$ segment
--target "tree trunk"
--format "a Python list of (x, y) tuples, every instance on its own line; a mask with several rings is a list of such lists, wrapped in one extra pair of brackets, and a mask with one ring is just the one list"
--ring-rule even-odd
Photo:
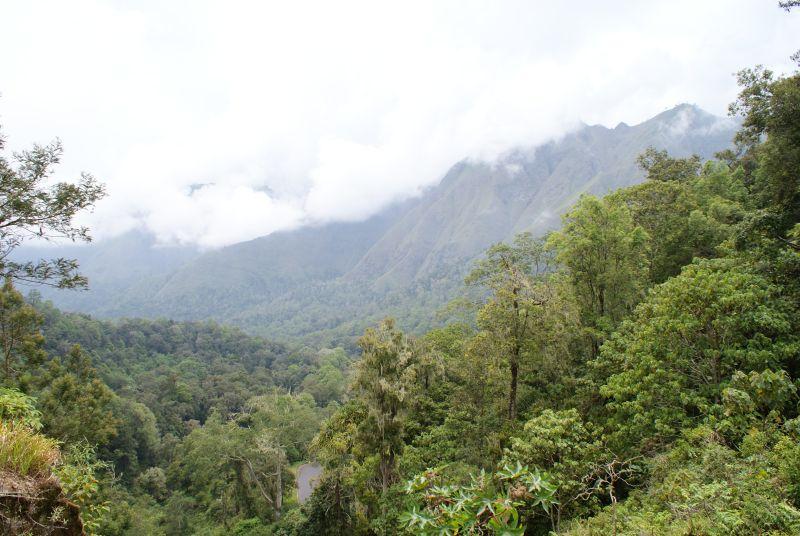
[(277, 467), (276, 476), (276, 492), (274, 504), (275, 513), (275, 517), (276, 521), (280, 521), (282, 510), (282, 468), (280, 462)]
[[(6, 343), (4, 346), (4, 367), (5, 377), (7, 380), (11, 378), (11, 368), (12, 352), (12, 348), (11, 344), (6, 341)], [(5, 332), (3, 336), (5, 339)]]
[(598, 357), (599, 353), (599, 342), (596, 336), (594, 335), (590, 335), (591, 351), (591, 358), (594, 359)]
[(519, 366), (519, 355), (520, 351), (518, 343), (515, 345), (510, 365), (511, 377), (509, 397), (508, 416), (509, 420), (514, 421), (517, 416), (517, 389)]
[(512, 292), (514, 297), (512, 302), (514, 313), (514, 318), (513, 347), (509, 362), (511, 377), (509, 393), (508, 418), (512, 421), (516, 420), (517, 412), (517, 389), (519, 366), (521, 347), (520, 338), (522, 334), (519, 324), (519, 304), (518, 300), (519, 288), (514, 287)]
[(382, 481), (381, 485), (382, 493), (385, 495), (391, 482), (391, 475), (394, 463), (394, 453), (390, 451), (390, 452), (381, 454), (381, 473)]

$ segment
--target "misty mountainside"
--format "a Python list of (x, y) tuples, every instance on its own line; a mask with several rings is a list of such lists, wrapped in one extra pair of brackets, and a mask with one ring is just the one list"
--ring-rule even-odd
[(650, 145), (679, 157), (697, 154), (706, 159), (730, 144), (737, 125), (734, 121), (713, 116), (692, 105), (682, 104), (632, 128), (622, 123), (612, 130), (601, 126), (586, 126), (560, 139), (535, 148), (513, 150), (495, 163), (462, 161), (451, 169), (437, 187), (433, 189), (376, 243), (347, 277), (353, 280), (374, 280), (380, 285), (407, 285), (412, 281), (431, 277), (454, 266), (468, 263), (492, 244), (507, 239), (520, 232), (529, 231), (539, 234), (558, 226), (561, 214), (583, 193), (603, 195), (612, 190), (639, 182), (643, 177), (636, 164), (636, 157)]
[[(393, 314), (407, 330), (421, 330), (433, 324), (437, 309), (457, 294), (471, 262), (489, 246), (527, 230), (539, 235), (558, 226), (561, 214), (583, 193), (602, 194), (643, 180), (635, 158), (650, 145), (678, 157), (697, 154), (706, 159), (729, 146), (738, 124), (733, 120), (714, 116), (692, 105), (682, 104), (634, 127), (622, 123), (612, 129), (601, 126), (584, 126), (561, 138), (537, 147), (512, 150), (493, 162), (465, 160), (455, 164), (437, 186), (428, 189), (422, 196), (391, 207), (363, 222), (337, 223), (282, 232), (201, 254), (192, 248), (153, 248), (147, 239), (136, 233), (62, 253), (77, 258), (90, 281), (91, 290), (85, 292), (42, 290), (59, 308), (90, 313), (102, 317), (141, 316), (190, 320), (213, 319), (239, 326), (252, 333), (283, 339), (302, 337), (318, 343), (344, 343), (380, 317)], [(33, 258), (39, 253), (29, 248), (22, 254)], [(139, 258), (142, 249), (151, 252)]]

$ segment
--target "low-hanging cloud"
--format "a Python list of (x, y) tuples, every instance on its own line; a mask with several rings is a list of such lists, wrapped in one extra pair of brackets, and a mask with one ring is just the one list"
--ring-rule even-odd
[(108, 184), (109, 195), (86, 220), (100, 239), (140, 227), (154, 233), (161, 242), (216, 247), (307, 224), (367, 218), (392, 202), (414, 196), (438, 181), (453, 163), (466, 157), (490, 160), (513, 147), (539, 144), (583, 123), (635, 123), (683, 101), (693, 102), (718, 115), (737, 94), (732, 72), (760, 62), (786, 72), (800, 27), (800, 18), (762, 1), (597, 2), (543, 3), (523, 1), (483, 2), (237, 2), (130, 3), (86, 1), (4, 3), (0, 10), (0, 103), (0, 120), (12, 149), (60, 136), (67, 150), (58, 177), (65, 178), (87, 169)]

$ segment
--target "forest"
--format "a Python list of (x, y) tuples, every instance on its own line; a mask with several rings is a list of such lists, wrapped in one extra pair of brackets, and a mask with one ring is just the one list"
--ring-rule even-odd
[[(0, 488), (0, 526), (6, 534), (198, 535), (600, 535), (799, 535), (800, 529), (800, 74), (782, 76), (758, 66), (737, 73), (741, 92), (729, 112), (743, 121), (732, 148), (705, 162), (700, 157), (677, 158), (654, 146), (637, 158), (647, 180), (600, 197), (585, 194), (563, 215), (561, 228), (542, 236), (521, 232), (512, 242), (495, 244), (468, 271), (461, 298), (447, 305), (446, 322), (405, 331), (388, 317), (346, 347), (320, 348), (271, 342), (219, 323), (129, 319), (108, 321), (61, 311), (23, 285), (33, 282), (74, 289), (89, 284), (69, 258), (22, 264), (8, 256), (28, 236), (87, 239), (89, 230), (72, 225), (72, 217), (105, 196), (103, 186), (87, 174), (77, 184), (43, 185), (61, 155), (61, 145), (38, 146), (0, 162), (0, 358)], [(297, 467), (312, 460), (324, 471), (310, 498), (300, 505), (296, 493)]]

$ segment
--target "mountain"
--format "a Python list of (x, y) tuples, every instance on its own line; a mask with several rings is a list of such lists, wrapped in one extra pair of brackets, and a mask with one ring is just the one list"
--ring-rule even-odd
[(716, 117), (692, 105), (682, 104), (634, 127), (621, 123), (613, 129), (588, 125), (539, 147), (514, 149), (493, 162), (465, 160), (455, 164), (438, 184), (416, 199), (389, 208), (363, 222), (331, 224), (282, 232), (201, 254), (186, 248), (162, 248), (161, 254), (141, 253), (144, 238), (125, 237), (75, 251), (93, 288), (81, 294), (53, 291), (43, 292), (59, 306), (106, 316), (165, 316), (178, 319), (214, 319), (238, 325), (249, 331), (277, 338), (311, 337), (317, 343), (343, 342), (375, 319), (388, 314), (398, 316), (407, 329), (426, 328), (433, 320), (436, 308), (454, 296), (470, 263), (490, 245), (525, 230), (540, 234), (558, 225), (560, 216), (582, 193), (602, 194), (643, 180), (634, 160), (650, 145), (678, 157), (697, 153), (704, 159), (729, 146), (738, 124), (733, 120)]
[(597, 126), (586, 126), (560, 140), (532, 149), (513, 151), (496, 162), (461, 162), (452, 168), (437, 187), (432, 190), (374, 245), (348, 277), (355, 279), (374, 279), (380, 284), (406, 284), (415, 279), (429, 277), (445, 267), (468, 262), (495, 242), (505, 240), (522, 231), (542, 232), (558, 225), (560, 215), (584, 192), (602, 195), (613, 189), (631, 185), (641, 180), (642, 176), (636, 165), (636, 157), (649, 146), (665, 149), (675, 156), (687, 156), (695, 152), (706, 159), (730, 144), (736, 125), (733, 121), (716, 117), (685, 103), (632, 128), (622, 123), (614, 129)]

